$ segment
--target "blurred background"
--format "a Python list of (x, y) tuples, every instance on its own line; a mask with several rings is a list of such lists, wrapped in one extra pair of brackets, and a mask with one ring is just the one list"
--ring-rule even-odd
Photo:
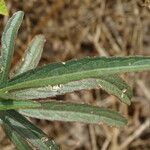
[[(24, 21), (19, 31), (19, 34), (16, 43), (14, 59), (12, 64), (12, 68), (21, 57), (28, 44), (35, 35), (40, 34), (44, 34), (46, 38), (46, 41), (41, 61), (39, 65), (43, 65), (50, 62), (65, 61), (74, 58), (79, 58), (87, 56), (122, 56), (137, 55), (150, 56), (150, 0), (28, 0), (7, 0), (6, 2), (9, 10), (9, 16), (18, 10), (23, 10), (25, 13)], [(117, 98), (100, 89), (92, 90), (85, 90), (67, 94), (55, 98), (69, 101), (80, 103), (84, 102), (90, 104), (106, 107), (121, 112), (128, 120), (128, 124), (124, 127), (119, 129), (110, 127), (105, 125), (92, 125), (80, 123), (73, 123), (53, 121), (53, 122), (35, 119), (31, 119), (31, 121), (43, 130), (51, 138), (55, 139), (61, 150), (150, 150), (150, 72), (144, 72), (140, 73), (130, 73), (122, 75), (122, 76), (132, 88), (134, 96), (133, 96), (131, 105), (127, 106), (118, 102)], [(5, 135), (2, 129), (0, 127), (0, 150), (13, 150), (16, 148)], [(6, 17), (0, 16), (0, 36), (9, 17)]]

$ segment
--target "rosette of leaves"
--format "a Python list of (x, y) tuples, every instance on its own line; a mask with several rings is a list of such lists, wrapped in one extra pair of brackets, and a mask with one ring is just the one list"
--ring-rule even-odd
[[(129, 105), (131, 102), (132, 93), (131, 89), (122, 78), (118, 77), (120, 73), (150, 70), (150, 57), (135, 56), (129, 57), (110, 57), (108, 58), (104, 57), (82, 58), (78, 60), (71, 60), (64, 62), (52, 63), (41, 67), (37, 67), (42, 52), (45, 39), (43, 35), (37, 35), (31, 42), (27, 48), (22, 58), (14, 68), (14, 72), (10, 74), (10, 69), (12, 57), (13, 57), (15, 41), (17, 33), (23, 18), (23, 11), (18, 11), (11, 17), (5, 27), (1, 40), (0, 74), (0, 123), (8, 136), (18, 149), (30, 149), (37, 148), (41, 150), (54, 150), (58, 149), (54, 141), (48, 138), (47, 135), (29, 121), (26, 117), (31, 117), (40, 119), (64, 121), (76, 121), (86, 123), (97, 124), (102, 122), (111, 126), (120, 127), (125, 125), (127, 121), (124, 117), (117, 112), (108, 109), (86, 104), (80, 104), (62, 101), (51, 100), (50, 97), (75, 91), (86, 89), (102, 88), (107, 92), (114, 95), (120, 99), (120, 101)], [(39, 98), (48, 98), (49, 100), (38, 101)]]

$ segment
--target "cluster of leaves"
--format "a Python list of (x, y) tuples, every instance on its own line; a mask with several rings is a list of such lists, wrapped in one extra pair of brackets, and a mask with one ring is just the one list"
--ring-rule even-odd
[(6, 25), (3, 33), (1, 42), (2, 46), (1, 48), (0, 67), (0, 123), (8, 136), (18, 149), (31, 149), (35, 147), (42, 150), (54, 150), (58, 149), (54, 141), (48, 138), (43, 132), (24, 117), (32, 117), (40, 119), (67, 121), (78, 121), (86, 123), (99, 123), (103, 122), (111, 126), (120, 127), (126, 124), (127, 120), (117, 112), (107, 109), (85, 104), (68, 103), (68, 102), (52, 100), (51, 99), (44, 101), (38, 101), (39, 98), (46, 98), (71, 92), (84, 89), (102, 88), (109, 93), (118, 97), (122, 103), (131, 104), (130, 100), (132, 96), (132, 92), (130, 88), (118, 75), (120, 73), (137, 71), (150, 70), (150, 57), (112, 57), (108, 58), (104, 57), (84, 58), (77, 60), (72, 60), (65, 62), (54, 63), (44, 66), (36, 68), (40, 59), (45, 39), (42, 35), (37, 35), (31, 42), (25, 52), (23, 57), (15, 67), (14, 72), (10, 75), (9, 71), (14, 51), (14, 45), (16, 36), (23, 18), (23, 11), (19, 11), (11, 17)]

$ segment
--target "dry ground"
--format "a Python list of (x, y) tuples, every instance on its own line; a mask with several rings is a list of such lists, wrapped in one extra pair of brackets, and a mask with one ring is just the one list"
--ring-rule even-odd
[[(10, 0), (12, 1), (7, 0), (7, 4), (11, 15), (13, 13), (18, 10), (23, 10), (25, 13), (25, 17), (16, 42), (16, 48), (15, 55), (12, 67), (22, 55), (28, 43), (34, 35), (41, 33), (45, 35), (47, 41), (45, 45), (40, 65), (50, 62), (59, 61), (64, 61), (73, 58), (78, 58), (88, 56), (118, 56), (139, 55), (150, 56), (150, 0), (67, 0)], [(82, 91), (73, 93), (58, 97), (58, 99), (62, 99), (68, 101), (89, 103), (100, 106), (108, 107), (121, 112), (129, 121), (127, 126), (119, 129), (109, 127), (105, 125), (90, 125), (79, 123), (51, 122), (46, 121), (32, 120), (36, 125), (40, 127), (52, 138), (54, 138), (62, 150), (150, 150), (150, 72), (143, 72), (141, 73), (132, 73), (123, 75), (123, 77), (133, 89), (134, 94), (131, 106), (127, 106), (118, 102), (117, 98), (108, 94), (101, 90)], [(0, 150), (11, 150), (15, 149), (0, 128)], [(0, 34), (8, 18), (0, 17)]]

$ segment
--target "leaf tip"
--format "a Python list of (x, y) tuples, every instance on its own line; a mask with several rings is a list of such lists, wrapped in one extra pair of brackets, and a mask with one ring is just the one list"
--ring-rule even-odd
[(24, 16), (24, 12), (20, 10), (16, 12), (12, 15), (17, 15), (23, 17)]

